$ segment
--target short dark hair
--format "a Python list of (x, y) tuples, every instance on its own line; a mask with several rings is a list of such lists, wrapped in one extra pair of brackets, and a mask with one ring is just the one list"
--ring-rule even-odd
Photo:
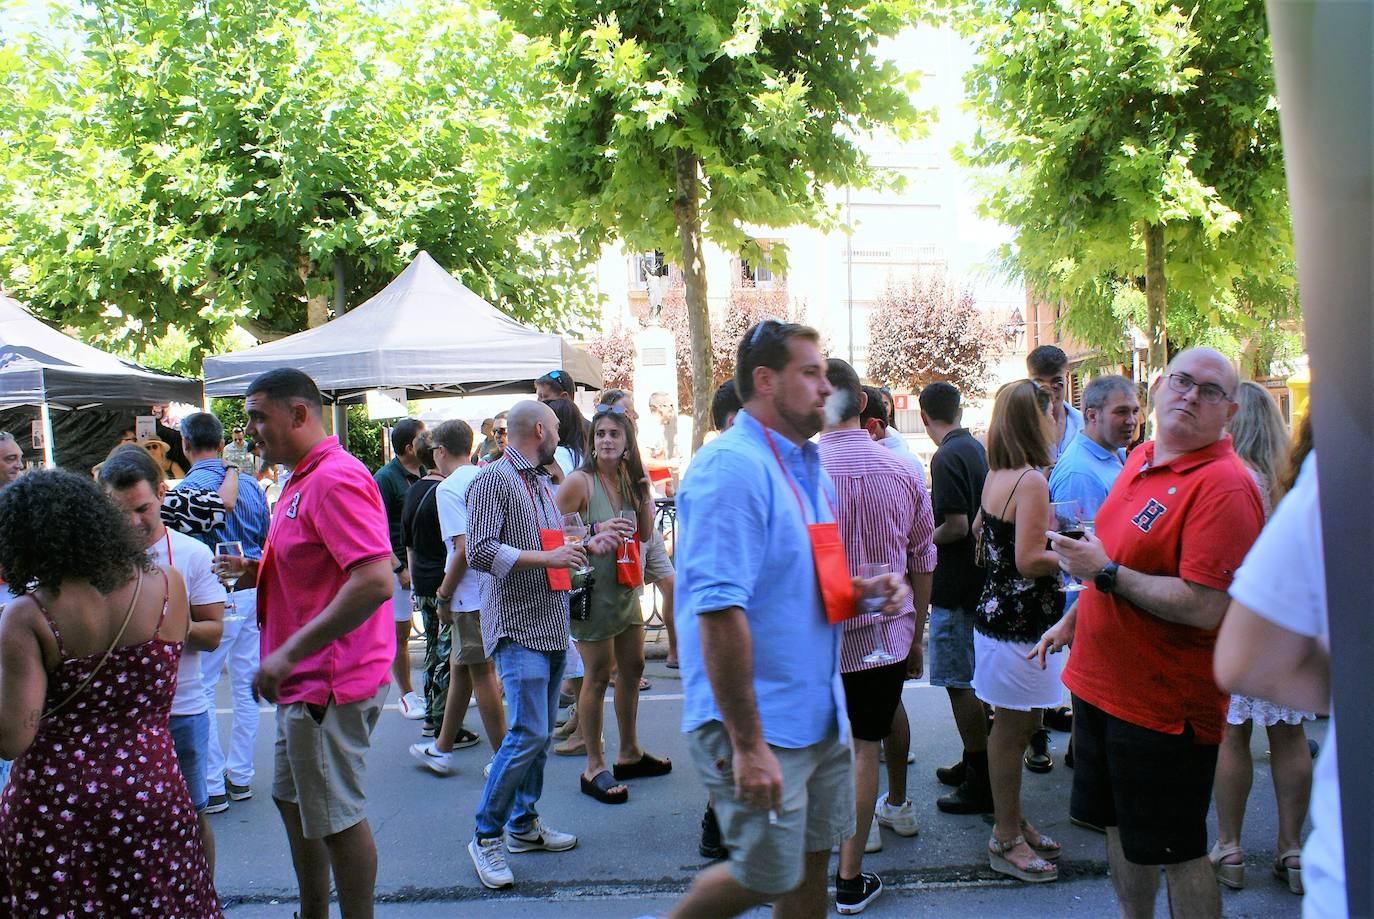
[(1041, 345), (1030, 352), (1026, 359), (1027, 372), (1031, 376), (1044, 376), (1064, 371), (1068, 365), (1068, 357), (1062, 349), (1053, 345)]
[(610, 388), (602, 391), (598, 399), (598, 404), (603, 405), (613, 405), (621, 399), (630, 396), (629, 392), (618, 388)]
[(713, 396), (711, 406), (711, 415), (714, 428), (718, 431), (724, 430), (731, 415), (738, 413), (742, 408), (734, 379), (726, 381), (719, 386)]
[(754, 395), (753, 371), (762, 366), (777, 371), (784, 369), (791, 358), (789, 341), (794, 338), (820, 343), (819, 333), (813, 328), (795, 323), (786, 323), (772, 319), (766, 319), (756, 324), (742, 337), (737, 349), (735, 381), (741, 403), (747, 403)]
[(88, 478), (60, 469), (30, 471), (0, 492), (0, 565), (13, 593), (20, 596), (40, 586), (57, 593), (64, 579), (85, 579), (103, 593), (109, 593), (152, 565), (124, 515)]
[(431, 433), (432, 444), (445, 448), (446, 452), (455, 457), (462, 457), (471, 453), (473, 444), (474, 436), (472, 429), (466, 422), (460, 419), (451, 419), (443, 422), (433, 429)]
[(860, 415), (860, 394), (863, 388), (858, 374), (848, 362), (838, 358), (830, 358), (827, 363), (826, 376), (834, 391), (831, 400), (842, 399), (843, 403), (839, 408), (838, 417), (826, 419), (830, 421), (848, 422)]
[(224, 436), (222, 422), (214, 415), (207, 412), (198, 412), (187, 416), (180, 422), (180, 429), (185, 447), (196, 452), (216, 451), (222, 445)]
[(879, 420), (886, 429), (888, 423), (888, 415), (885, 404), (882, 399), (881, 389), (871, 386), (862, 386), (863, 391), (867, 396), (867, 401), (859, 415), (862, 424), (866, 426), (870, 420)]
[(930, 419), (947, 424), (954, 424), (959, 416), (961, 397), (959, 390), (951, 383), (944, 381), (938, 381), (929, 384), (921, 390), (918, 399), (920, 408)]
[(536, 386), (543, 385), (553, 387), (556, 392), (563, 392), (571, 395), (575, 394), (576, 384), (567, 372), (559, 368), (543, 375), (536, 380)]
[(143, 447), (135, 444), (128, 444), (116, 448), (101, 466), (98, 478), (100, 484), (106, 489), (119, 491), (136, 486), (140, 482), (146, 482), (155, 493), (163, 479), (163, 473), (151, 456)]
[(1116, 394), (1138, 396), (1136, 385), (1122, 375), (1104, 375), (1092, 379), (1083, 390), (1082, 397), (1082, 408), (1085, 412), (1090, 409), (1101, 410), (1111, 397)]
[(271, 400), (288, 404), (295, 400), (304, 401), (317, 412), (322, 412), (323, 400), (318, 387), (310, 376), (296, 369), (283, 367), (264, 372), (254, 379), (245, 394), (245, 398), (261, 393)]
[(393, 451), (398, 455), (405, 451), (424, 428), (424, 424), (420, 420), (412, 418), (403, 418), (394, 425), (391, 430), (390, 439)]

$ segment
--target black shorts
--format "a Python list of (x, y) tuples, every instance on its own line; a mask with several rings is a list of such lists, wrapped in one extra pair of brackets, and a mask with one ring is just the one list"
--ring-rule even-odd
[(1178, 735), (1157, 732), (1123, 721), (1075, 697), (1073, 701), (1073, 745), (1075, 758), (1070, 812), (1074, 819), (1103, 827), (1117, 826), (1126, 860), (1139, 865), (1169, 865), (1196, 859), (1207, 855), (1207, 819), (1219, 746), (1197, 743), (1191, 725)]
[(902, 688), (906, 678), (906, 661), (902, 660), (885, 666), (842, 674), (848, 714), (853, 735), (856, 739), (875, 742), (883, 740), (891, 731), (892, 721), (901, 699)]

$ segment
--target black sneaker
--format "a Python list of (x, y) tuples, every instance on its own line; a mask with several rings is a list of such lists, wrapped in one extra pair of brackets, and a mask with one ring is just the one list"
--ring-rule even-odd
[(957, 787), (965, 782), (966, 764), (962, 758), (961, 761), (951, 766), (943, 766), (936, 769), (937, 780), (943, 785)]
[(251, 799), (253, 795), (251, 787), (243, 785), (238, 785), (229, 780), (226, 774), (225, 784), (226, 792), (230, 801), (241, 801)]
[(836, 908), (839, 913), (848, 915), (860, 913), (881, 893), (883, 886), (879, 877), (872, 873), (862, 873), (856, 878), (848, 880), (836, 876)]
[(728, 850), (723, 846), (721, 838), (720, 827), (713, 808), (708, 805), (701, 822), (701, 832), (699, 844), (699, 852), (702, 857), (714, 860), (722, 860), (728, 858)]
[(1024, 763), (1026, 768), (1033, 773), (1042, 774), (1051, 772), (1054, 765), (1052, 757), (1049, 752), (1049, 730), (1041, 729), (1035, 731), (1032, 736), (1029, 748), (1024, 756)]
[(223, 812), (228, 810), (229, 806), (229, 797), (225, 794), (209, 795), (207, 804), (203, 812), (207, 814), (214, 814)]

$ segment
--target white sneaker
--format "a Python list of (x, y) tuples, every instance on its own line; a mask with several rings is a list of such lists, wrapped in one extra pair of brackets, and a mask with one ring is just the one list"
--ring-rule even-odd
[(900, 805), (892, 805), (885, 794), (877, 803), (875, 808), (876, 824), (881, 824), (891, 829), (900, 836), (911, 837), (918, 834), (919, 829), (915, 815), (914, 806), (909, 799)]
[(544, 826), (540, 820), (536, 819), (530, 829), (521, 833), (507, 831), (505, 835), (508, 849), (512, 853), (519, 853), (542, 850), (542, 851), (559, 852), (569, 850), (577, 845), (578, 839), (574, 835), (560, 832)]
[(875, 853), (881, 851), (883, 847), (878, 820), (871, 823), (867, 839), (865, 843), (864, 852), (867, 854)]
[(409, 720), (419, 720), (425, 717), (425, 704), (423, 700), (415, 691), (403, 694), (398, 705), (400, 713)]
[(494, 760), (495, 759), (491, 760), (484, 766), (483, 771), (484, 778), (489, 778), (491, 772), (494, 765)]
[(409, 748), (410, 754), (427, 768), (441, 776), (451, 776), (456, 771), (452, 765), (452, 753), (444, 753), (438, 750), (433, 740), (412, 744)]
[(506, 862), (505, 849), (500, 836), (480, 841), (475, 837), (468, 843), (468, 850), (477, 872), (480, 881), (489, 889), (498, 889), (513, 886), (514, 878)]

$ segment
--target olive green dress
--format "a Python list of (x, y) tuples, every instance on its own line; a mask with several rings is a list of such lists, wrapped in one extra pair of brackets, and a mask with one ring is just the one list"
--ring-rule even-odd
[[(594, 570), (595, 581), (590, 600), (590, 616), (585, 620), (572, 620), (570, 624), (573, 638), (579, 641), (599, 641), (613, 638), (629, 628), (643, 626), (640, 599), (642, 588), (628, 588), (618, 583), (616, 568), (617, 551), (605, 554), (589, 554), (589, 563)], [(616, 505), (612, 505), (606, 493), (600, 475), (590, 475), (592, 485), (589, 500), (588, 523), (600, 524), (615, 517), (622, 506), (630, 506), (622, 492)]]

